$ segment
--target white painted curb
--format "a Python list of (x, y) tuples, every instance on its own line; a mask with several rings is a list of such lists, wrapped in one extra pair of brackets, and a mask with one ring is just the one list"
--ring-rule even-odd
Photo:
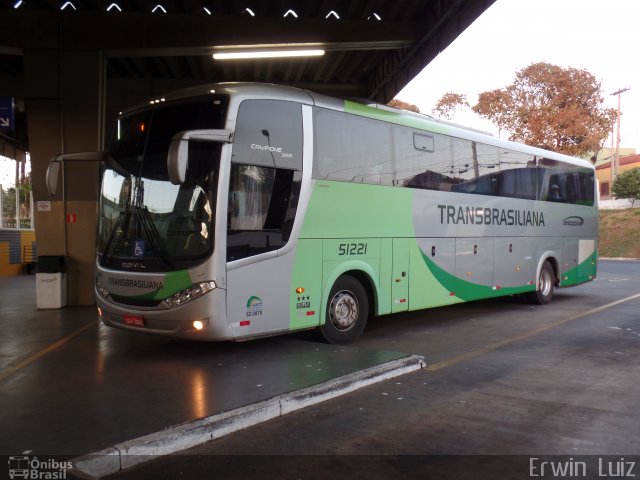
[(426, 364), (423, 356), (413, 355), (362, 370), (296, 391), (281, 395), (264, 401), (172, 427), (152, 434), (141, 437), (83, 456), (71, 459), (74, 474), (85, 478), (96, 479), (144, 463), (160, 456), (175, 453), (292, 412), (416, 370), (423, 368)]

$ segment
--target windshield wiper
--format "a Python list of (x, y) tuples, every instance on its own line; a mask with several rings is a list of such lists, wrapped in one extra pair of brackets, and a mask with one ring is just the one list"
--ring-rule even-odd
[(142, 207), (136, 206), (135, 211), (138, 220), (146, 236), (155, 255), (165, 267), (173, 267), (166, 252), (166, 249), (152, 219), (150, 218), (150, 214), (146, 206)]
[(111, 230), (104, 247), (103, 254), (103, 263), (110, 257), (109, 251), (112, 243), (116, 235), (118, 228), (125, 218), (128, 212), (124, 211), (121, 211), (118, 216), (114, 225)]

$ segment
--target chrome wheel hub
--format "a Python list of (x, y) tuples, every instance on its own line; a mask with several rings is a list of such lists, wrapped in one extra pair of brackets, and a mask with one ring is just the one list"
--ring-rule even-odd
[(546, 297), (550, 294), (553, 287), (553, 283), (551, 275), (548, 270), (542, 270), (539, 281), (539, 289), (542, 295)]
[(330, 319), (335, 328), (342, 331), (348, 330), (354, 326), (359, 316), (359, 308), (357, 300), (351, 292), (347, 291), (340, 291), (335, 294), (331, 301), (330, 308)]

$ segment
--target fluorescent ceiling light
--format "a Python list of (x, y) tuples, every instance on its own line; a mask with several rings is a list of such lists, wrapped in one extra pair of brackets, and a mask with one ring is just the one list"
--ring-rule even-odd
[(213, 58), (217, 60), (248, 59), (280, 58), (303, 57), (320, 56), (324, 55), (325, 51), (321, 49), (278, 49), (274, 50), (242, 50), (234, 51), (232, 50), (213, 54)]

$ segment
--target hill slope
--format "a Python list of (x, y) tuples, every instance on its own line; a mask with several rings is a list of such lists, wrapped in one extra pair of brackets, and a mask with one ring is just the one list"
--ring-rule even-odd
[(640, 258), (640, 209), (615, 210), (600, 210), (599, 255), (603, 257)]

